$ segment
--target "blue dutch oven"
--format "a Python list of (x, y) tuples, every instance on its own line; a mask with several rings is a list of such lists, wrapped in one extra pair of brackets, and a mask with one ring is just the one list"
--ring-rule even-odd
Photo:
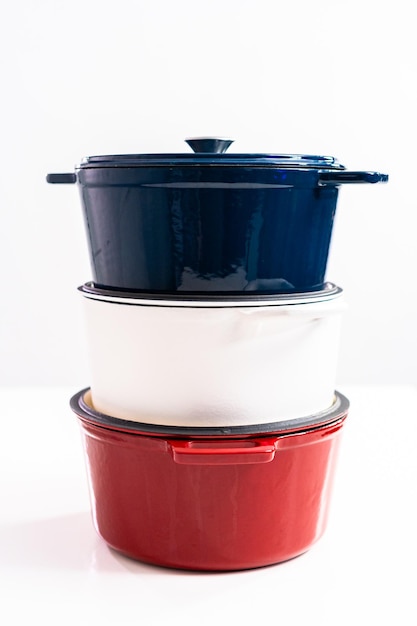
[(175, 154), (135, 154), (86, 157), (73, 173), (47, 175), (48, 183), (77, 183), (80, 191), (94, 282), (98, 287), (150, 293), (208, 295), (253, 295), (323, 290), (339, 186), (343, 184), (387, 182), (388, 175), (366, 171), (348, 171), (334, 157), (281, 154), (248, 154), (225, 152), (233, 141), (214, 138), (186, 139), (194, 152)]

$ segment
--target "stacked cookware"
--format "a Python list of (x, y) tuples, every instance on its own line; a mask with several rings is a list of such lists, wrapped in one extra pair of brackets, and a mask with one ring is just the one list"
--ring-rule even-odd
[(257, 567), (283, 561), (305, 552), (325, 531), (338, 445), (350, 403), (335, 387), (341, 322), (345, 305), (342, 288), (326, 281), (326, 268), (340, 184), (385, 182), (388, 176), (374, 172), (348, 171), (333, 157), (281, 154), (247, 154), (227, 152), (231, 140), (205, 138), (186, 140), (193, 151), (177, 154), (135, 154), (87, 157), (71, 174), (49, 174), (50, 183), (78, 183), (94, 280), (79, 287), (85, 314), (87, 346), (90, 358), (91, 386), (72, 396), (70, 405), (80, 421), (85, 449), (94, 523), (99, 534), (112, 548), (139, 560), (165, 566), (198, 570), (231, 570)]

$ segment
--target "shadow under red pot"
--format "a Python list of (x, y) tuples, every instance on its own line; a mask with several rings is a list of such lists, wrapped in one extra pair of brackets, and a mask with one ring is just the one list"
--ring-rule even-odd
[(320, 538), (326, 527), (336, 460), (343, 425), (348, 413), (349, 401), (337, 391), (332, 409), (308, 418), (266, 425), (263, 433), (260, 425), (229, 428), (179, 428), (130, 422), (98, 413), (92, 408), (89, 390), (82, 390), (71, 399), (71, 408), (80, 420), (87, 462), (94, 522), (99, 535), (114, 549), (137, 560), (174, 568), (211, 571), (239, 570), (264, 566), (288, 560), (305, 552)]

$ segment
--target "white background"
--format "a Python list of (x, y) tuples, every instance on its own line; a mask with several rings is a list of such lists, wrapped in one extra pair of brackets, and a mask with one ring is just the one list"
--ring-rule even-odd
[(350, 169), (370, 169), (390, 174), (388, 185), (341, 187), (327, 277), (345, 289), (348, 304), (340, 353), (339, 384), (417, 383), (416, 193), (415, 162), (417, 93), (417, 48), (413, 4), (405, 0), (296, 1), (199, 0), (75, 0), (71, 2), (18, 0), (3, 6), (0, 24), (1, 100), (0, 270), (1, 274), (1, 381), (3, 385), (69, 385), (75, 388), (89, 385), (79, 297), (75, 288), (91, 278), (79, 200), (75, 186), (50, 186), (44, 180), (48, 172), (71, 171), (84, 155), (150, 151), (183, 151), (186, 136), (213, 135), (233, 137), (235, 151), (300, 152), (335, 156)]
[[(417, 555), (415, 525), (417, 337), (416, 179), (417, 43), (413, 3), (408, 0), (172, 0), (17, 0), (3, 4), (0, 13), (0, 276), (2, 289), (0, 311), (0, 386), (19, 386), (19, 390), (0, 389), (1, 422), (0, 453), (0, 613), (4, 624), (40, 623), (49, 624), (148, 624), (254, 624), (261, 619), (276, 623), (317, 625), (395, 623), (407, 626), (416, 623), (414, 568)], [(301, 558), (271, 568), (220, 575), (181, 573), (132, 562), (109, 550), (92, 527), (78, 428), (67, 404), (71, 393), (89, 384), (78, 286), (91, 278), (79, 200), (75, 186), (51, 186), (44, 181), (48, 172), (71, 171), (84, 155), (131, 152), (183, 151), (183, 138), (195, 135), (232, 136), (235, 151), (297, 152), (334, 155), (350, 169), (370, 169), (390, 174), (388, 185), (341, 187), (327, 277), (344, 288), (348, 302), (340, 354), (339, 387), (351, 400), (329, 527), (321, 541)]]

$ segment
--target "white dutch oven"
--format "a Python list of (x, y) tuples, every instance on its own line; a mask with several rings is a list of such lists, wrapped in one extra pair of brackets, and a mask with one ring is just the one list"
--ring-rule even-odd
[(135, 294), (105, 291), (89, 283), (79, 288), (83, 295), (86, 325), (86, 337), (90, 359), (92, 401), (96, 410), (126, 420), (175, 426), (231, 426), (268, 423), (298, 418), (326, 410), (333, 405), (342, 313), (345, 307), (341, 289), (330, 284), (323, 291), (300, 294), (234, 299), (211, 300), (173, 299), (165, 301), (157, 297), (139, 298)]

